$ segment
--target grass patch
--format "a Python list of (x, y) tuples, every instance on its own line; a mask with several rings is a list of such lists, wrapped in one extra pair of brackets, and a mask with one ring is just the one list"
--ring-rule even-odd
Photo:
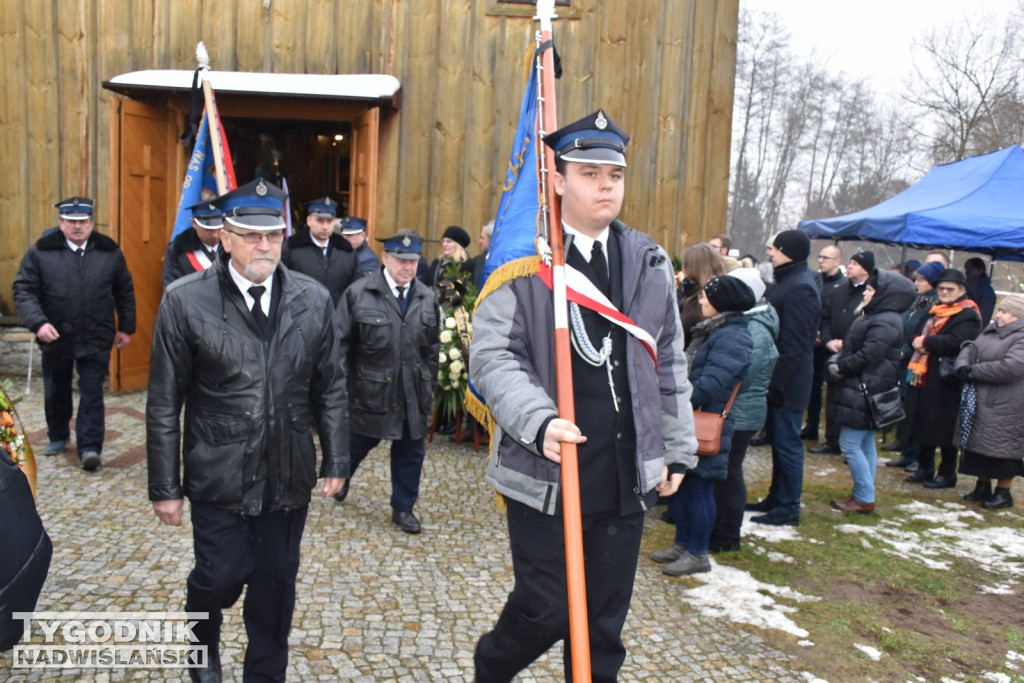
[[(1020, 674), (1007, 666), (1007, 651), (1024, 652), (1024, 634), (1018, 627), (1024, 604), (1016, 578), (987, 569), (957, 546), (949, 528), (962, 524), (982, 538), (989, 527), (1020, 527), (1020, 516), (960, 515), (953, 523), (919, 519), (899, 507), (918, 501), (930, 502), (946, 513), (974, 509), (959, 505), (959, 496), (882, 489), (884, 482), (879, 482), (881, 504), (878, 515), (843, 514), (829, 508), (829, 500), (847, 496), (849, 476), (832, 458), (827, 465), (839, 469), (841, 477), (831, 473), (826, 483), (811, 476), (805, 478), (799, 540), (766, 541), (748, 533), (739, 552), (716, 555), (717, 563), (743, 570), (760, 582), (791, 588), (821, 600), (800, 602), (775, 597), (779, 602), (795, 609), (788, 617), (808, 632), (813, 648), (798, 644), (798, 639), (784, 632), (758, 629), (758, 633), (784, 651), (809, 672), (828, 680), (906, 680), (913, 675), (928, 680), (950, 679), (975, 680), (984, 672), (998, 672), (1023, 683)], [(674, 527), (661, 523), (644, 537), (644, 551), (667, 547), (673, 542)], [(1012, 595), (987, 594), (979, 588), (1004, 583), (1014, 586)], [(873, 647), (882, 653), (880, 661), (874, 661), (853, 644)], [(766, 492), (755, 484), (747, 499), (756, 500)], [(892, 472), (890, 479), (906, 475)]]

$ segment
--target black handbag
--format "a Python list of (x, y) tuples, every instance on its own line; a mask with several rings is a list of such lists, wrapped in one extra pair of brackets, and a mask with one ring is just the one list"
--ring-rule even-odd
[(898, 386), (893, 387), (885, 391), (874, 394), (869, 393), (865, 384), (861, 381), (860, 388), (866, 399), (874, 428), (880, 430), (885, 429), (903, 420), (905, 416), (903, 405)]
[(946, 380), (953, 380), (957, 379), (955, 373), (955, 366), (956, 356), (941, 356), (938, 360), (938, 373), (940, 378)]

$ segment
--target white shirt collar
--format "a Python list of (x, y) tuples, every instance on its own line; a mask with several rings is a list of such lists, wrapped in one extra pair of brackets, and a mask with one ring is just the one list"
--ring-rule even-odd
[(73, 252), (78, 252), (79, 249), (85, 249), (87, 245), (87, 241), (81, 245), (77, 245), (70, 240), (66, 239), (66, 242), (69, 248)]
[(266, 290), (260, 301), (264, 313), (269, 316), (270, 310), (270, 304), (273, 287), (274, 278), (273, 274), (263, 282), (258, 284), (249, 280), (242, 275), (234, 268), (233, 263), (228, 259), (228, 268), (232, 279), (242, 294), (246, 304), (246, 308), (251, 310), (255, 300), (249, 293), (248, 289), (253, 286), (264, 286)]
[(318, 240), (310, 233), (310, 238), (312, 242), (316, 245), (322, 250), (327, 247), (329, 243), (329, 239), (322, 242)]
[(609, 228), (607, 227), (602, 231), (596, 239), (584, 234), (563, 221), (563, 231), (573, 236), (573, 243), (588, 263), (590, 262), (593, 246), (595, 242), (600, 242), (607, 259), (607, 246), (609, 235)]
[[(392, 277), (386, 268), (383, 268), (382, 271), (392, 293), (396, 296), (399, 294), (397, 288), (399, 285)], [(406, 287), (405, 293), (407, 299), (412, 287), (412, 281), (403, 287)]]

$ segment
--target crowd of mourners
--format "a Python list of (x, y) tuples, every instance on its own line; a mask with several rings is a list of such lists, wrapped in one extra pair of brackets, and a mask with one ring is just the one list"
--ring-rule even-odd
[[(811, 241), (796, 230), (779, 233), (768, 246), (764, 263), (751, 256), (738, 257), (724, 234), (690, 246), (682, 255), (677, 290), (694, 409), (727, 414), (719, 453), (702, 457), (667, 504), (661, 519), (677, 526), (673, 545), (650, 556), (674, 576), (710, 571), (709, 553), (738, 550), (744, 510), (757, 512), (750, 521), (778, 526), (799, 524), (803, 451), (844, 457), (852, 480), (850, 495), (830, 501), (839, 512), (875, 513), (878, 433), (892, 437), (882, 448), (899, 454), (884, 465), (906, 469), (906, 481), (934, 489), (955, 488), (959, 475), (975, 478), (974, 488), (961, 497), (991, 511), (1012, 507), (1011, 481), (1024, 472), (1024, 423), (1015, 413), (1024, 400), (1024, 294), (1012, 293), (997, 298), (982, 258), (968, 258), (960, 268), (951, 267), (944, 252), (931, 252), (923, 264), (915, 259), (883, 269), (870, 249), (860, 249), (845, 261), (840, 247), (830, 243), (819, 250), (817, 271), (810, 269)], [(742, 463), (751, 444), (772, 447), (772, 485), (765, 499), (748, 502)]]

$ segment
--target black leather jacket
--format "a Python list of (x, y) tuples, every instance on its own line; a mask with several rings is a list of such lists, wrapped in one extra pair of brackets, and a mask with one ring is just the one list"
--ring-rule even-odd
[[(347, 406), (344, 367), (340, 357), (329, 292), (313, 280), (279, 265), (274, 287), (281, 287), (274, 328), (264, 340), (227, 268), (227, 254), (222, 254), (216, 266), (171, 284), (166, 291), (154, 326), (147, 409), (147, 450), (150, 501), (173, 500), (184, 496), (242, 514), (256, 515), (265, 510), (289, 510), (307, 505), (317, 478), (315, 449), (310, 428), (314, 414), (319, 417), (318, 433), (323, 453), (321, 477), (347, 477), (349, 473)], [(179, 442), (184, 468), (183, 482), (179, 470)], [(179, 415), (185, 405), (183, 439)]]
[(439, 366), (439, 319), (435, 295), (430, 288), (414, 279), (406, 315), (402, 318), (397, 301), (386, 280), (382, 269), (360, 280), (347, 289), (338, 304), (337, 315), (340, 333), (342, 357), (348, 360), (348, 389), (351, 402), (350, 425), (353, 432), (371, 437), (394, 440), (403, 438), (403, 421), (408, 420), (410, 439), (420, 439), (426, 435), (428, 419), (433, 410), (433, 393)]

